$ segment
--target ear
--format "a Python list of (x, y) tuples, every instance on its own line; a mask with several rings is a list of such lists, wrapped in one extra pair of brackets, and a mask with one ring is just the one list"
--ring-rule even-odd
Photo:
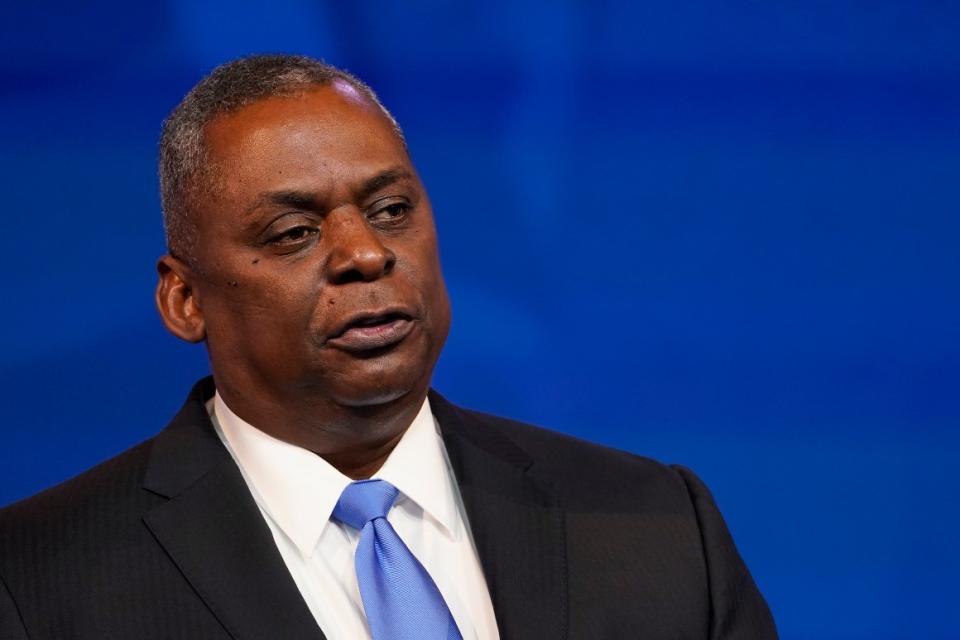
[(166, 328), (177, 337), (192, 343), (200, 342), (206, 337), (204, 318), (192, 286), (193, 272), (186, 263), (170, 255), (164, 255), (158, 260), (157, 267), (159, 278), (155, 296), (156, 305)]

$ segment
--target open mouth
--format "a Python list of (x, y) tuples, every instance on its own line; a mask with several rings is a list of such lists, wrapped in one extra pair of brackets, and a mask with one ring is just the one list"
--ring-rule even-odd
[(392, 312), (386, 314), (371, 316), (373, 317), (362, 317), (350, 323), (347, 328), (360, 327), (364, 328), (384, 325), (399, 319), (407, 319), (404, 315), (396, 312)]
[(390, 311), (381, 313), (366, 313), (360, 314), (348, 320), (341, 332), (328, 340), (328, 344), (343, 350), (359, 352), (380, 349), (397, 343), (403, 340), (413, 328), (412, 318), (408, 314), (398, 311)]

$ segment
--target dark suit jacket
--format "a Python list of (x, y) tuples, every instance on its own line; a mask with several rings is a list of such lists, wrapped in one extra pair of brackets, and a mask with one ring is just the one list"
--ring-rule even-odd
[[(648, 640), (776, 638), (769, 610), (744, 565), (706, 488), (691, 472), (526, 425), (457, 408), (432, 391), (430, 399), (460, 487), (503, 639), (642, 638)], [(0, 511), (0, 639), (133, 638), (315, 639), (323, 637), (290, 576), (240, 472), (214, 432), (203, 403), (214, 393), (211, 379), (199, 382), (178, 414), (161, 434), (69, 481)]]

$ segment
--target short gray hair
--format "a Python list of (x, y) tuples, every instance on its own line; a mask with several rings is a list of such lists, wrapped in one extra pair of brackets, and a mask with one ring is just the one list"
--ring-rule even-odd
[(196, 227), (192, 209), (196, 192), (213, 178), (204, 138), (204, 128), (217, 116), (238, 110), (256, 101), (270, 97), (296, 95), (314, 86), (326, 86), (337, 80), (346, 82), (379, 107), (390, 121), (402, 142), (403, 134), (396, 121), (381, 103), (372, 89), (352, 74), (322, 61), (305, 56), (280, 54), (276, 55), (256, 55), (233, 60), (217, 67), (190, 90), (164, 121), (159, 146), (159, 183), (167, 247), (171, 254), (191, 262), (194, 258)]

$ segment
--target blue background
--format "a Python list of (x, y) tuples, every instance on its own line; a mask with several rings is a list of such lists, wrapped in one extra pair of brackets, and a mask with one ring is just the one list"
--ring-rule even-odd
[(631, 2), (323, 3), (289, 0), (247, 5), (183, 0), (119, 5), (89, 1), (69, 8), (21, 2), (0, 14), (0, 157), (4, 302), (0, 321), (3, 433), (0, 455), (0, 505), (70, 476), (160, 430), (206, 365), (203, 349), (179, 343), (164, 332), (153, 308), (154, 260), (164, 251), (154, 165), (160, 121), (191, 85), (218, 63), (251, 52), (282, 51), (310, 53), (352, 70), (372, 84), (403, 125), (438, 218), (445, 268), (455, 307), (455, 326), (434, 382), (442, 392), (468, 406), (519, 418), (693, 468), (709, 483), (786, 638), (959, 638), (955, 614), (960, 557), (957, 547), (960, 349), (960, 223), (960, 4), (928, 2)]

